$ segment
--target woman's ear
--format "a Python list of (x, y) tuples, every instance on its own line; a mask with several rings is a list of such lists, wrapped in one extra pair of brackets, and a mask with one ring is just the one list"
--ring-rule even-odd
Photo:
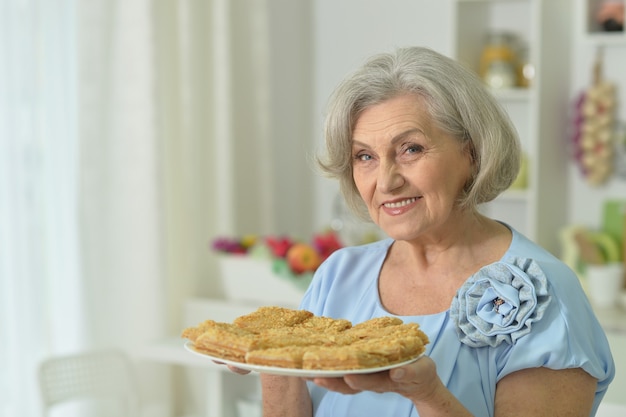
[(463, 151), (468, 159), (470, 166), (470, 172), (464, 187), (463, 189), (466, 196), (474, 184), (479, 172), (480, 164), (479, 158), (475, 147), (474, 143), (469, 136), (467, 136), (463, 146)]
[(478, 156), (474, 143), (471, 137), (467, 136), (465, 140), (463, 150), (468, 156), (470, 160), (470, 163), (475, 171), (476, 169), (477, 171), (479, 159)]

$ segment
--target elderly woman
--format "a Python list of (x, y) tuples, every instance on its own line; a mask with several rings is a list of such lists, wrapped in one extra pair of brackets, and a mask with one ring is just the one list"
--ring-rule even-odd
[(454, 61), (428, 49), (413, 47), (374, 57), (341, 84), (332, 97), (326, 123), (326, 155), (318, 160), (324, 172), (339, 180), (342, 193), (351, 209), (375, 222), (390, 238), (375, 243), (336, 251), (319, 269), (300, 306), (322, 316), (345, 318), (356, 324), (378, 316), (396, 316), (407, 322), (417, 322), (430, 339), (425, 356), (412, 363), (385, 372), (308, 380), (294, 377), (262, 375), (264, 416), (356, 416), (360, 417), (405, 416), (593, 416), (615, 372), (607, 341), (574, 274), (566, 265), (508, 225), (480, 214), (476, 206), (494, 199), (511, 185), (519, 170), (520, 144), (509, 118), (473, 74)]

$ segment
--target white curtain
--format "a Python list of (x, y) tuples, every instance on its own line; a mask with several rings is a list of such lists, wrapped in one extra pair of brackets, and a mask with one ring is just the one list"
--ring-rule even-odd
[(80, 139), (80, 179), (78, 191), (80, 202), (80, 232), (82, 271), (86, 315), (89, 319), (86, 337), (88, 345), (98, 346), (109, 344), (131, 347), (164, 333), (163, 288), (163, 233), (161, 224), (160, 181), (155, 94), (155, 76), (151, 5), (150, 0), (119, 1), (94, 0), (87, 2), (77, 2), (77, 20), (78, 92), (78, 135)]
[[(134, 353), (151, 340), (180, 335), (182, 304), (191, 296), (219, 296), (220, 289), (209, 247), (210, 239), (222, 234), (253, 233), (287, 233), (306, 236), (312, 221), (308, 153), (311, 141), (310, 112), (309, 3), (284, 0), (178, 0), (1, 0), (0, 5), (0, 416), (37, 416), (40, 411), (36, 373), (39, 362), (49, 356), (102, 347), (120, 347)], [(170, 396), (159, 369), (140, 363), (144, 400), (167, 402)]]
[(35, 374), (38, 361), (51, 352), (73, 350), (81, 347), (83, 323), (81, 291), (77, 214), (78, 200), (77, 192), (78, 146), (76, 124), (74, 32), (74, 14), (71, 0), (46, 1), (8, 0), (0, 3), (0, 260), (0, 415), (9, 417), (38, 415)]
[(150, 0), (76, 2), (72, 0), (3, 0), (0, 9), (0, 415), (8, 417), (40, 415), (36, 375), (38, 363), (45, 357), (95, 348), (115, 346), (130, 350), (165, 333), (163, 235), (155, 109), (151, 6)]

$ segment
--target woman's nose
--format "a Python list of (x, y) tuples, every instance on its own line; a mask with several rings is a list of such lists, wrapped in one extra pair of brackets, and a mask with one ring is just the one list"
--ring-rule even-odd
[(378, 174), (377, 184), (377, 188), (382, 192), (387, 193), (391, 192), (399, 188), (403, 185), (405, 181), (403, 176), (399, 168), (396, 163), (390, 162), (381, 163), (380, 168)]

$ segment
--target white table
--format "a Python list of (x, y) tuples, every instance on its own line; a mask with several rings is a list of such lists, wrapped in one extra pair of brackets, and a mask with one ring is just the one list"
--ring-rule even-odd
[[(257, 374), (242, 375), (234, 374), (225, 366), (216, 364), (212, 361), (195, 355), (184, 348), (185, 339), (176, 337), (171, 339), (157, 341), (141, 348), (136, 353), (137, 359), (148, 360), (165, 364), (185, 367), (187, 371), (202, 375), (201, 387), (202, 397), (200, 402), (205, 403), (203, 415), (207, 417), (240, 417), (237, 413), (237, 403), (243, 400), (255, 402), (260, 400), (260, 388), (259, 379)], [(250, 302), (239, 302), (210, 299), (190, 299), (184, 305), (184, 327), (194, 326), (209, 318), (216, 321), (231, 322), (237, 317), (252, 312), (262, 304)], [(287, 307), (296, 307), (282, 304)]]
[(256, 396), (258, 392), (258, 376), (254, 375), (241, 376), (232, 373), (224, 366), (216, 364), (210, 360), (202, 358), (187, 351), (184, 347), (184, 340), (180, 338), (174, 338), (155, 342), (141, 349), (137, 356), (143, 360), (149, 360), (170, 365), (176, 365), (185, 367), (203, 375), (201, 383), (202, 387), (201, 394), (203, 398), (196, 402), (199, 406), (204, 408), (203, 415), (207, 417), (237, 417), (237, 402), (244, 398)]

